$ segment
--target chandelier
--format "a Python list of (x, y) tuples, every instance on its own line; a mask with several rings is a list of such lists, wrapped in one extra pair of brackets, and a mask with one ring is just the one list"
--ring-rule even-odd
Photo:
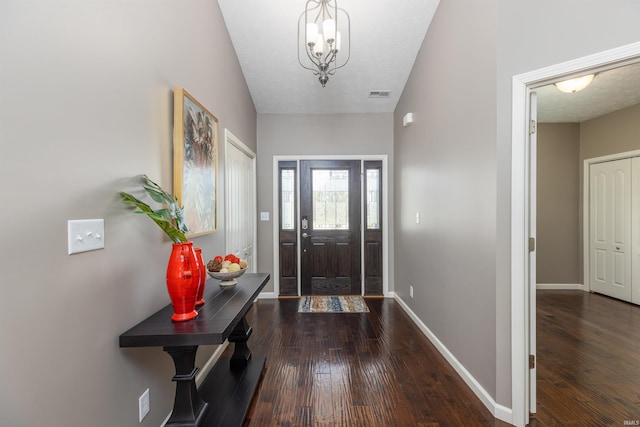
[[(298, 23), (298, 59), (301, 66), (313, 72), (318, 78), (323, 88), (331, 76), (335, 74), (336, 70), (343, 67), (350, 60), (350, 18), (345, 10), (337, 7), (337, 0), (307, 0), (304, 12), (300, 15)], [(302, 49), (305, 53), (301, 54)]]

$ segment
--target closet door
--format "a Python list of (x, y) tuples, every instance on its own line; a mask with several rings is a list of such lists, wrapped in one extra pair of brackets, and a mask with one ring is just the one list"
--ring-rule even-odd
[(640, 304), (640, 157), (631, 158), (632, 178), (632, 208), (631, 212), (632, 254), (632, 302), (636, 304)]
[(624, 159), (614, 161), (590, 165), (590, 274), (591, 290), (603, 294), (627, 301), (632, 301), (632, 281), (631, 204), (632, 191), (631, 186), (631, 159)]

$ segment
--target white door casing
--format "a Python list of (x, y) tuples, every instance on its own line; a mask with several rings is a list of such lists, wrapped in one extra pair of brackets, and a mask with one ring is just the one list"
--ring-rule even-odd
[(256, 203), (256, 154), (232, 134), (229, 130), (225, 128), (225, 195), (226, 253), (232, 253), (248, 261), (248, 272), (257, 272), (256, 245), (257, 220)]
[(590, 223), (590, 290), (627, 301), (631, 301), (631, 192), (631, 158), (593, 164), (590, 167), (590, 207), (589, 211)]
[[(531, 91), (530, 96), (529, 157), (530, 159), (529, 166), (530, 170), (529, 189), (529, 262), (528, 303), (529, 311), (528, 315), (529, 323), (528, 327), (529, 331), (529, 357), (535, 361), (536, 357), (536, 286), (537, 282), (536, 278), (537, 254), (536, 250), (537, 242), (537, 166), (537, 94)], [(534, 415), (537, 411), (537, 372), (536, 363), (534, 362), (532, 367), (530, 364), (528, 390), (529, 412)]]

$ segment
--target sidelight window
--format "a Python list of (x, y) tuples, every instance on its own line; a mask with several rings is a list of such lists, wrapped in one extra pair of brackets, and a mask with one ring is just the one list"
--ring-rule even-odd
[(295, 214), (296, 210), (295, 187), (296, 173), (295, 169), (280, 167), (280, 212), (281, 230), (295, 230)]
[(374, 168), (372, 169), (366, 169), (366, 193), (367, 197), (366, 202), (367, 229), (380, 229), (380, 213), (381, 209), (380, 202), (380, 168)]

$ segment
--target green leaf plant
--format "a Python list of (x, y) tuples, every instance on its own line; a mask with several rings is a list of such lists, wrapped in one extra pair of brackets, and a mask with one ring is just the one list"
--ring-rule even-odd
[(164, 231), (174, 243), (179, 243), (188, 241), (185, 234), (190, 230), (185, 222), (183, 208), (179, 206), (177, 198), (167, 193), (156, 183), (151, 180), (144, 174), (142, 178), (144, 189), (153, 200), (165, 206), (162, 209), (154, 210), (150, 206), (129, 193), (123, 192), (119, 192), (124, 202), (135, 205), (139, 210), (134, 211), (134, 213), (147, 215), (150, 218)]

